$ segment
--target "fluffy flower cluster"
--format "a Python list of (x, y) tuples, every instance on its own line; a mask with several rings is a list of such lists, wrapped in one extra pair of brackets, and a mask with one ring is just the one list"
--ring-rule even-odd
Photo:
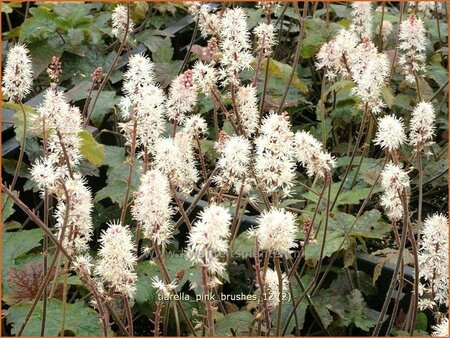
[(379, 113), (385, 105), (382, 99), (381, 90), (385, 85), (390, 72), (389, 61), (385, 53), (379, 53), (373, 42), (365, 38), (353, 51), (348, 58), (348, 63), (351, 72), (351, 76), (356, 85), (351, 91), (361, 99), (363, 106), (367, 106), (375, 114)]
[(294, 135), (287, 114), (279, 115), (274, 112), (272, 112), (264, 118), (260, 130), (260, 135), (255, 141), (256, 148), (255, 163), (255, 173), (264, 190), (268, 193), (274, 193), (280, 189), (283, 191), (283, 196), (288, 196), (295, 176), (295, 166), (293, 141)]
[(172, 235), (173, 229), (170, 219), (174, 212), (173, 208), (170, 206), (171, 198), (168, 180), (166, 176), (162, 174), (159, 170), (154, 169), (145, 173), (141, 178), (141, 183), (139, 188), (135, 195), (134, 204), (132, 208), (132, 214), (134, 219), (139, 223), (143, 225), (143, 232), (145, 237), (150, 239), (158, 245), (164, 245), (168, 242)]
[(81, 142), (79, 134), (82, 130), (82, 118), (79, 109), (68, 104), (63, 93), (49, 88), (44, 95), (44, 101), (37, 109), (37, 114), (33, 121), (34, 129), (42, 132), (45, 128), (47, 147), (48, 152), (45, 157), (38, 159), (32, 167), (31, 172), (32, 178), (42, 190), (47, 189), (51, 190), (55, 188), (58, 179), (63, 179), (68, 177), (67, 164), (61, 165), (61, 163), (66, 163), (66, 158), (69, 162), (69, 164), (73, 170), (79, 165), (82, 157), (80, 152)]
[(433, 13), (437, 13), (441, 12), (442, 8), (442, 4), (440, 2), (430, 1), (408, 1), (409, 9), (410, 12), (413, 12), (416, 6), (418, 11), (424, 13), (426, 17), (431, 17)]
[(189, 195), (198, 179), (198, 171), (196, 167), (196, 162), (194, 156), (193, 143), (192, 136), (182, 131), (181, 131), (176, 134), (175, 138), (163, 138), (158, 140), (155, 149), (155, 168), (159, 170), (168, 177), (170, 183), (173, 184), (174, 188), (178, 188), (182, 194)]
[(216, 69), (212, 66), (204, 63), (200, 61), (197, 61), (193, 68), (193, 76), (194, 80), (198, 87), (201, 92), (207, 97), (211, 95), (211, 91), (215, 89), (218, 75)]
[(276, 1), (258, 1), (258, 2), (256, 6), (258, 8), (262, 8), (266, 15), (270, 15), (276, 13), (276, 12), (280, 7), (280, 2)]
[(444, 317), (440, 323), (432, 327), (433, 330), (432, 335), (432, 336), (441, 337), (448, 337), (449, 335), (449, 321), (448, 317)]
[(409, 186), (409, 179), (408, 175), (400, 166), (393, 163), (388, 163), (385, 167), (381, 173), (381, 184), (384, 192), (381, 198), (380, 204), (384, 207), (386, 215), (393, 221), (400, 219), (403, 215), (404, 212), (401, 200), (399, 194), (406, 190)]
[(48, 136), (48, 148), (50, 152), (50, 156), (56, 157), (54, 162), (57, 166), (56, 158), (66, 161), (66, 157), (72, 167), (78, 166), (81, 160), (82, 156), (80, 152), (81, 144), (81, 139), (79, 134), (82, 130), (82, 125), (81, 114), (78, 107), (71, 106), (69, 109), (64, 111), (65, 115), (55, 115), (55, 131)]
[(387, 115), (383, 117), (378, 119), (378, 129), (374, 141), (375, 144), (380, 146), (381, 148), (389, 151), (396, 150), (405, 143), (406, 139), (403, 122), (402, 118), (397, 118), (393, 115)]
[[(273, 309), (280, 304), (280, 292), (279, 281), (277, 272), (269, 268), (266, 272), (265, 281), (266, 290), (267, 295), (266, 296), (268, 300), (268, 305), (270, 309)], [(287, 276), (284, 272), (282, 275), (282, 286), (281, 295), (283, 300), (285, 299), (285, 295), (290, 291), (288, 290), (289, 284), (289, 279), (288, 281)]]
[(283, 209), (272, 208), (271, 210), (260, 215), (257, 220), (259, 226), (254, 230), (252, 231), (252, 235), (256, 236), (261, 250), (266, 250), (271, 253), (275, 253), (281, 255), (290, 255), (291, 249), (297, 247), (298, 245), (295, 241), (295, 237), (297, 230), (295, 223), (295, 216), (294, 214)]
[(275, 26), (271, 23), (260, 22), (257, 27), (255, 27), (253, 31), (257, 38), (257, 44), (256, 49), (263, 52), (263, 56), (268, 56), (271, 54), (273, 46), (276, 44), (276, 30)]
[(3, 75), (2, 84), (2, 94), (13, 102), (22, 102), (25, 97), (29, 94), (31, 89), (33, 78), (31, 59), (29, 55), (29, 51), (25, 45), (18, 44), (10, 49), (6, 57), (6, 62)]
[(449, 226), (448, 219), (445, 215), (435, 214), (425, 220), (421, 233), (421, 237), (419, 253), (419, 271), (421, 283), (420, 282), (419, 293), (421, 297), (420, 307), (423, 308), (439, 309), (440, 305), (448, 305), (448, 228)]
[(390, 188), (394, 189), (397, 191), (401, 191), (409, 187), (409, 176), (400, 166), (393, 163), (388, 163), (385, 167), (381, 174), (381, 183), (382, 187), (386, 190)]
[(101, 246), (98, 253), (99, 257), (95, 271), (96, 275), (99, 276), (102, 282), (115, 292), (122, 294), (124, 296), (132, 298), (136, 290), (135, 283), (138, 276), (134, 271), (136, 263), (136, 258), (133, 253), (134, 249), (134, 245), (132, 239), (132, 235), (128, 227), (114, 222), (109, 224), (108, 229), (102, 231), (101, 237), (99, 241)]
[(212, 13), (212, 9), (210, 5), (199, 2), (184, 2), (188, 10), (198, 22), (199, 28), (202, 35), (205, 38), (211, 35), (217, 37), (220, 30), (220, 16), (214, 13)]
[(385, 105), (382, 99), (381, 90), (385, 85), (390, 72), (389, 61), (387, 55), (383, 53), (379, 53), (376, 47), (370, 39), (371, 33), (371, 4), (364, 2), (356, 2), (352, 4), (353, 10), (354, 20), (349, 30), (341, 29), (335, 37), (329, 42), (324, 44), (317, 55), (317, 60), (316, 65), (317, 69), (325, 69), (325, 76), (331, 81), (339, 74), (344, 78), (352, 79), (356, 85), (351, 91), (361, 99), (363, 106), (367, 106), (374, 114), (379, 113)]
[(239, 86), (236, 97), (237, 99), (237, 108), (239, 112), (242, 124), (244, 129), (245, 135), (249, 137), (254, 134), (258, 126), (259, 115), (257, 94), (254, 86), (250, 84), (246, 86)]
[(144, 55), (137, 54), (132, 56), (129, 61), (128, 68), (124, 75), (124, 80), (123, 89), (125, 96), (121, 99), (120, 104), (122, 118), (126, 122), (119, 124), (129, 144), (132, 143), (132, 135), (136, 123), (136, 147), (142, 146), (149, 152), (151, 152), (156, 142), (161, 136), (165, 128), (165, 123), (164, 116), (166, 104), (166, 98), (164, 93), (160, 87), (156, 85), (153, 63)]
[(251, 187), (249, 173), (249, 169), (251, 154), (251, 146), (249, 141), (245, 138), (241, 136), (233, 136), (226, 140), (221, 150), (221, 156), (216, 165), (219, 170), (218, 174), (214, 178), (215, 183), (227, 192), (231, 187), (235, 193), (239, 194), (243, 181), (245, 175), (244, 190), (242, 191), (247, 192)]
[(30, 171), (32, 180), (36, 183), (41, 192), (45, 190), (54, 191), (57, 185), (59, 178), (62, 178), (66, 175), (63, 175), (66, 171), (64, 167), (63, 171), (55, 169), (53, 159), (47, 158), (38, 158), (32, 166)]
[(372, 3), (370, 2), (354, 2), (350, 5), (352, 5), (352, 12), (353, 20), (350, 26), (350, 30), (359, 36), (361, 39), (366, 38), (370, 38), (372, 33), (372, 15), (371, 17)]
[(142, 54), (136, 54), (129, 59), (127, 71), (124, 74), (124, 79), (123, 90), (125, 95), (120, 104), (122, 108), (122, 113), (124, 117), (129, 117), (136, 112), (135, 111), (142, 107), (142, 101), (146, 93), (144, 89), (150, 88), (155, 86), (155, 80), (154, 65), (149, 58)]
[(295, 133), (295, 155), (298, 162), (306, 167), (308, 176), (318, 175), (322, 177), (327, 173), (329, 173), (331, 169), (335, 164), (334, 158), (328, 153), (322, 150), (322, 144), (308, 132), (300, 131)]
[(201, 212), (189, 235), (187, 254), (192, 262), (206, 266), (208, 270), (211, 274), (215, 274), (222, 276), (225, 270), (225, 264), (221, 262), (219, 255), (227, 254), (228, 248), (228, 241), (230, 234), (231, 215), (226, 209), (218, 205), (211, 204)]
[(152, 279), (152, 287), (157, 290), (157, 292), (161, 295), (168, 297), (172, 294), (175, 289), (176, 289), (177, 285), (175, 281), (173, 281), (169, 284), (164, 283), (158, 276), (154, 276)]
[(92, 261), (92, 257), (88, 254), (80, 254), (82, 255), (78, 255), (73, 259), (72, 264), (72, 269), (85, 279), (90, 277), (92, 273), (92, 268), (93, 266)]
[(168, 118), (172, 121), (181, 122), (184, 120), (186, 114), (191, 112), (195, 106), (197, 102), (197, 86), (193, 80), (192, 70), (189, 70), (178, 76), (172, 81), (169, 91), (168, 99), (167, 104), (167, 114)]
[(182, 132), (183, 131), (193, 137), (199, 137), (207, 134), (208, 130), (206, 120), (198, 114), (194, 114), (184, 119)]
[(353, 51), (359, 42), (356, 34), (342, 28), (333, 39), (327, 43), (323, 44), (318, 53), (316, 65), (317, 69), (325, 69), (325, 76), (330, 80), (334, 80), (339, 73), (345, 78), (349, 78), (351, 76), (348, 61), (349, 56), (353, 55)]
[(431, 103), (425, 102), (420, 102), (414, 109), (412, 113), (412, 117), (410, 121), (410, 128), (409, 141), (412, 146), (416, 147), (423, 146), (433, 138), (435, 131), (435, 112), (433, 107)]
[(81, 160), (81, 140), (79, 134), (82, 130), (82, 117), (79, 109), (68, 104), (63, 93), (51, 87), (44, 93), (44, 101), (37, 109), (37, 113), (32, 122), (34, 130), (45, 133), (45, 154), (36, 160), (31, 169), (31, 177), (37, 184), (41, 192), (47, 191), (55, 195), (57, 203), (54, 215), (56, 222), (55, 227), (59, 232), (59, 236), (65, 249), (72, 255), (82, 254), (86, 251), (93, 232), (93, 226), (91, 214), (93, 206), (91, 193), (85, 179), (77, 170)]
[(220, 61), (223, 67), (220, 71), (220, 77), (224, 85), (229, 83), (237, 85), (239, 82), (239, 75), (242, 70), (251, 68), (252, 55), (250, 49), (250, 34), (247, 25), (247, 16), (243, 9), (239, 7), (234, 8), (227, 8), (220, 23), (220, 33), (221, 37), (220, 44), (221, 53), (222, 53)]
[(56, 191), (57, 203), (55, 214), (56, 222), (55, 226), (59, 232), (60, 237), (64, 230), (64, 236), (62, 239), (62, 244), (67, 251), (72, 254), (78, 254), (86, 251), (93, 232), (93, 226), (91, 214), (93, 207), (92, 196), (86, 181), (79, 173), (74, 173), (74, 179), (68, 178), (63, 182), (68, 196), (68, 201), (65, 194), (62, 190)]
[(128, 20), (127, 8), (123, 5), (117, 5), (112, 14), (112, 34), (117, 38), (121, 40), (124, 39), (127, 25), (128, 23), (128, 27), (127, 40), (134, 29), (134, 24), (130, 17)]
[(423, 21), (415, 15), (411, 15), (400, 24), (399, 39), (399, 53), (398, 64), (402, 69), (402, 71), (405, 76), (407, 82), (414, 83), (415, 79), (415, 74), (420, 75), (420, 73), (424, 71), (426, 66), (425, 64), (426, 58), (425, 54), (426, 46), (426, 40), (425, 33), (426, 33)]
[(397, 192), (392, 189), (388, 189), (381, 195), (380, 200), (380, 204), (384, 209), (386, 214), (391, 221), (397, 221), (403, 217), (403, 208), (402, 203), (399, 197)]

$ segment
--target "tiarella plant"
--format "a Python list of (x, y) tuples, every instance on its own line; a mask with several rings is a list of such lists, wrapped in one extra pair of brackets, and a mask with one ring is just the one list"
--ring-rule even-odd
[[(18, 9), (10, 3), (3, 10), (11, 28), (5, 37), (13, 42), (5, 54), (2, 89), (4, 107), (17, 111), (13, 116), (20, 151), (16, 161), (4, 158), (3, 206), (3, 291), (7, 332), (16, 335), (200, 335), (204, 336), (365, 335), (448, 335), (448, 217), (443, 213), (447, 192), (443, 179), (447, 172), (447, 40), (446, 3), (385, 3), (357, 2), (348, 4), (323, 2), (281, 3), (268, 1), (255, 4), (153, 3), (102, 4), (98, 3), (26, 4), (23, 24), (13, 29), (9, 15)], [(194, 22), (193, 36), (180, 42), (167, 24), (186, 15)], [(55, 28), (35, 35), (32, 27), (43, 22)], [(41, 102), (34, 108), (24, 102), (42, 90)], [(364, 266), (362, 252), (371, 254), (372, 266)], [(41, 54), (39, 44), (51, 47), (49, 54)], [(57, 50), (54, 38), (60, 39), (65, 47)], [(89, 22), (95, 29), (85, 30)]]

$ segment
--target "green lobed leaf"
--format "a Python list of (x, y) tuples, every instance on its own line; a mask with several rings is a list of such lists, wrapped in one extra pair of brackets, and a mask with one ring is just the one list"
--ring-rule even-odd
[(43, 237), (43, 233), (41, 229), (34, 229), (30, 230), (27, 230), (12, 232), (3, 231), (2, 236), (2, 280), (4, 288), (2, 292), (6, 292), (9, 288), (8, 278), (9, 270), (12, 267), (16, 265), (16, 260), (23, 256), (31, 250), (39, 246), (40, 242)]
[[(15, 212), (14, 207), (14, 203), (12, 199), (7, 197), (9, 196), (5, 194), (2, 194), (2, 223), (4, 224), (8, 218), (12, 216), (14, 213)], [(17, 192), (15, 191), (12, 192), (16, 195), (17, 195)]]
[[(391, 225), (381, 221), (380, 220), (382, 216), (379, 210), (374, 209), (363, 213), (356, 222), (351, 232), (351, 236), (376, 239), (381, 239), (385, 237), (385, 235), (389, 233), (391, 229)], [(345, 232), (355, 221), (356, 217), (352, 215), (340, 212), (338, 212), (330, 219), (329, 224), (330, 229)]]
[(43, 6), (38, 6), (36, 7), (31, 7), (29, 10), (31, 17), (24, 21), (21, 27), (19, 41), (23, 43), (24, 42), (31, 42), (39, 40), (43, 40), (48, 38), (55, 34), (57, 27), (56, 19), (57, 15), (48, 8)]
[(356, 107), (355, 101), (351, 99), (343, 100), (336, 104), (336, 107), (332, 110), (330, 115), (333, 120), (333, 124), (342, 128), (343, 130), (347, 124), (352, 123), (354, 117), (357, 116), (358, 110)]
[(151, 306), (157, 299), (157, 290), (152, 287), (152, 278), (161, 275), (159, 267), (155, 264), (148, 261), (144, 261), (138, 263), (136, 267), (136, 272), (138, 276), (136, 284), (135, 302), (139, 305), (146, 304), (150, 303)]
[(229, 336), (233, 335), (238, 336), (242, 336), (248, 334), (249, 325), (251, 327), (254, 317), (250, 312), (246, 311), (236, 311), (228, 314), (224, 316), (217, 321), (215, 325), (215, 331), (217, 335), (222, 336)]
[(182, 61), (177, 60), (164, 63), (155, 63), (155, 75), (158, 83), (160, 83), (163, 88), (164, 88), (168, 87), (173, 79), (178, 75), (178, 71), (181, 67)]
[(95, 165), (99, 166), (103, 163), (105, 159), (104, 146), (96, 141), (93, 137), (92, 134), (85, 130), (83, 130), (78, 134), (81, 139), (81, 144), (80, 151), (82, 155), (86, 160)]
[(424, 182), (431, 182), (431, 186), (441, 186), (446, 184), (448, 175), (443, 174), (448, 171), (448, 157), (446, 151), (441, 158), (437, 161), (431, 160), (425, 164), (424, 169)]
[(309, 18), (305, 20), (305, 37), (302, 42), (301, 53), (302, 58), (310, 58), (316, 55), (319, 50), (323, 44), (330, 40), (333, 36), (339, 29), (339, 25), (335, 23), (330, 23), (328, 28), (324, 20), (316, 18)]
[(76, 46), (82, 44), (83, 41), (85, 37), (84, 38), (84, 33), (82, 29), (76, 29), (70, 28), (67, 33), (68, 37), (68, 42), (72, 45)]
[[(283, 80), (286, 84), (289, 80), (292, 72), (292, 66), (283, 63), (272, 59), (270, 59), (269, 66), (268, 68), (270, 76)], [(307, 93), (308, 89), (305, 83), (300, 80), (297, 75), (294, 75), (292, 82), (292, 86), (299, 90), (303, 93)], [(261, 65), (261, 70), (267, 70), (267, 60), (264, 60)]]
[[(68, 30), (79, 27), (92, 21), (92, 15), (88, 15), (93, 7), (93, 4), (87, 3), (69, 3), (61, 2), (55, 4), (53, 10), (58, 16), (58, 26), (63, 30)], [(80, 42), (85, 38), (83, 37)]]
[(236, 237), (232, 250), (233, 255), (235, 255), (241, 257), (252, 257), (254, 251), (255, 245), (255, 239), (249, 238), (248, 233), (244, 232), (242, 233)]
[[(341, 191), (336, 202), (336, 206), (344, 205), (348, 205), (359, 204), (359, 202), (367, 197), (371, 189), (372, 188), (361, 188), (359, 189), (355, 189), (347, 191)], [(332, 184), (331, 191), (331, 201), (335, 200), (341, 182), (336, 182)], [(317, 195), (310, 191), (309, 191), (301, 195), (305, 198), (313, 202), (318, 203), (318, 195)], [(372, 194), (374, 194), (381, 191), (381, 187), (377, 187), (373, 189)]]
[[(90, 119), (95, 127), (99, 128), (105, 117), (112, 111), (115, 106), (119, 104), (121, 98), (115, 94), (117, 93), (113, 91), (102, 91), (100, 94), (93, 111), (92, 107), (94, 102), (92, 99), (89, 104), (89, 111), (92, 111), (90, 118)], [(96, 97), (98, 91), (93, 91), (91, 97), (92, 98)]]
[(345, 326), (347, 326), (352, 323), (357, 327), (362, 330), (368, 332), (371, 327), (375, 326), (377, 321), (372, 318), (369, 318), (367, 311), (368, 309), (361, 292), (357, 289), (354, 289), (348, 297), (348, 307), (345, 316), (343, 316), (342, 321)]
[[(327, 327), (334, 321), (337, 326), (348, 326), (352, 324), (364, 331), (368, 331), (375, 325), (377, 318), (377, 312), (368, 308), (359, 289), (354, 289), (347, 294), (344, 292), (339, 292), (329, 289), (322, 289), (311, 298), (315, 305), (319, 315), (323, 322), (325, 327)], [(335, 321), (333, 314), (339, 315)]]
[(344, 80), (340, 80), (334, 83), (326, 89), (324, 94), (327, 95), (332, 92), (336, 92), (336, 94), (338, 94), (344, 92), (350, 92), (350, 91), (354, 86), (354, 82), (350, 80), (342, 79)]
[(108, 166), (108, 181), (117, 180), (122, 180), (126, 182), (128, 175), (126, 169), (128, 166), (125, 162), (126, 158), (125, 153), (125, 148), (116, 146), (110, 146), (104, 145), (105, 156), (105, 160), (104, 165)]
[(167, 14), (175, 15), (178, 7), (184, 9), (182, 3), (172, 2), (155, 2), (155, 4), (153, 5), (155, 9), (157, 9), (159, 13), (166, 14), (164, 17), (168, 16)]
[[(128, 177), (129, 167), (126, 162), (125, 152), (125, 148), (114, 146), (108, 146), (104, 145), (104, 160), (103, 165), (108, 165), (106, 186), (97, 192), (94, 198), (94, 202), (97, 202), (107, 198), (111, 199), (113, 203), (117, 203), (121, 208), (123, 203), (124, 193), (126, 190)], [(139, 182), (139, 163), (136, 159), (133, 170), (130, 195), (137, 189)]]
[(247, 22), (248, 28), (251, 29), (255, 27), (261, 20), (261, 18), (264, 12), (262, 8), (257, 9), (249, 8), (244, 8), (244, 10), (248, 17)]
[(131, 17), (134, 22), (137, 22), (143, 20), (145, 17), (149, 8), (149, 4), (146, 2), (136, 2), (131, 5)]
[(341, 314), (344, 312), (344, 305), (342, 299), (342, 295), (333, 293), (333, 292), (327, 289), (323, 289), (310, 298), (315, 305), (316, 310), (318, 314), (321, 319), (324, 326), (326, 329), (333, 321), (333, 317), (331, 312)]
[[(102, 332), (98, 313), (90, 307), (86, 306), (83, 301), (77, 301), (72, 304), (66, 304), (65, 331), (71, 332), (74, 336), (101, 336)], [(62, 323), (62, 301), (55, 299), (50, 299), (47, 304), (46, 327), (45, 336), (59, 336)], [(24, 303), (11, 306), (8, 310), (9, 318), (13, 323), (12, 330), (12, 334), (17, 334), (18, 330), (24, 319), (26, 314), (32, 303)], [(39, 336), (41, 328), (42, 306), (42, 302), (39, 302), (36, 307), (32, 315), (28, 324), (23, 333), (24, 336)]]
[(103, 188), (99, 190), (96, 194), (94, 198), (94, 202), (97, 202), (105, 199), (110, 198), (113, 203), (117, 203), (118, 204), (120, 208), (122, 208), (123, 202), (124, 197), (123, 197), (127, 187), (127, 183), (123, 181), (113, 181)]
[(22, 226), (19, 222), (15, 221), (11, 220), (13, 221), (3, 222), (5, 231), (13, 231), (21, 229)]
[(116, 207), (118, 206), (109, 206), (105, 208), (102, 204), (98, 203), (94, 203), (94, 207), (92, 213), (91, 212), (94, 228), (94, 229), (98, 228), (103, 224), (108, 222), (114, 219), (119, 219), (120, 217), (120, 210)]
[[(354, 237), (363, 238), (373, 238), (380, 239), (390, 232), (391, 226), (384, 222), (380, 221), (381, 213), (375, 209), (366, 212), (357, 220), (349, 236), (346, 241), (342, 246), (341, 250), (346, 250), (354, 247)], [(329, 217), (327, 234), (323, 253), (323, 257), (329, 257), (333, 254), (336, 253), (345, 237), (346, 233), (355, 220), (355, 216), (341, 212), (337, 212)], [(305, 258), (310, 264), (314, 265), (319, 258), (323, 239), (323, 224), (317, 236), (317, 241), (307, 245), (305, 252)], [(321, 217), (325, 217), (324, 213)]]
[(168, 35), (164, 31), (158, 30), (144, 30), (144, 31), (136, 35), (136, 39), (141, 42), (148, 48), (150, 52), (154, 53), (158, 51), (158, 49), (166, 43), (165, 39)]
[(172, 278), (178, 273), (183, 270), (184, 274), (183, 279), (179, 282), (179, 286), (182, 286), (188, 281), (200, 287), (196, 289), (197, 292), (201, 292), (201, 274), (200, 270), (187, 259), (182, 253), (178, 255), (171, 255), (165, 258), (165, 262), (168, 270), (171, 277)]
[[(336, 268), (335, 272), (337, 276), (331, 283), (329, 289), (333, 290), (336, 293), (346, 294), (350, 292), (354, 289), (353, 280), (351, 282), (349, 279), (346, 271), (340, 268)], [(359, 282), (359, 289), (363, 294), (368, 295), (378, 295), (378, 290), (372, 283), (372, 277), (362, 271), (358, 270), (357, 274)]]
[[(343, 241), (344, 237), (341, 233), (335, 232), (329, 232), (326, 237), (325, 244), (322, 258), (329, 257), (336, 252)], [(323, 232), (317, 236), (317, 241), (313, 243), (309, 243), (306, 247), (305, 254), (305, 258), (311, 265), (315, 265), (319, 259), (323, 240)], [(345, 250), (349, 247), (350, 243), (353, 239), (349, 237), (341, 248)]]
[(432, 65), (428, 67), (428, 69), (427, 76), (433, 80), (440, 86), (444, 85), (447, 80), (448, 80), (448, 72), (446, 69), (439, 65)]
[(64, 50), (64, 45), (62, 45), (60, 38), (52, 37), (46, 40), (41, 40), (34, 42), (30, 42), (27, 44), (29, 48), (32, 61), (33, 75), (36, 79), (48, 66), (51, 61), (53, 56), (60, 57)]
[(381, 89), (381, 93), (384, 100), (389, 108), (391, 108), (394, 103), (395, 98), (392, 93), (392, 88), (390, 87), (384, 87)]
[(22, 7), (22, 3), (18, 2), (2, 2), (1, 5), (1, 12), (4, 13), (10, 14), (13, 13), (13, 9), (16, 8), (20, 8)]
[(64, 70), (61, 81), (70, 80), (74, 85), (89, 78), (90, 74), (98, 67), (102, 67), (105, 70), (109, 69), (117, 52), (113, 51), (106, 55), (101, 45), (90, 45), (89, 47), (81, 45), (83, 46), (74, 46), (79, 47), (75, 56), (73, 49), (68, 53), (63, 53), (61, 60), (64, 66)]
[[(434, 91), (433, 90), (430, 86), (428, 82), (426, 81), (421, 77), (419, 77), (418, 81), (421, 94), (423, 100), (428, 101), (434, 95)], [(414, 85), (414, 89), (416, 87), (415, 83)]]
[(438, 23), (436, 19), (432, 18), (424, 20), (424, 24), (427, 32), (430, 34), (433, 41), (437, 41), (439, 38), (444, 39), (448, 36), (448, 24), (442, 20), (441, 21), (440, 19)]
[[(22, 140), (24, 132), (24, 112), (26, 119), (26, 137), (35, 136), (35, 130), (32, 130), (32, 120), (36, 113), (35, 109), (30, 106), (26, 105), (22, 105), (9, 102), (2, 102), (3, 108), (13, 109), (15, 111), (13, 115), (14, 123), (14, 128), (16, 136), (16, 140), (20, 143)], [(23, 111), (21, 110), (23, 106)]]
[[(358, 204), (360, 201), (365, 199), (368, 195), (371, 189), (372, 188), (363, 188), (359, 189), (353, 189), (355, 190), (341, 192), (341, 193), (338, 198), (337, 205), (347, 205)], [(381, 191), (381, 187), (378, 187), (373, 189), (372, 194), (374, 194)]]
[[(10, 159), (2, 158), (2, 167), (5, 172), (11, 175), (14, 175), (17, 163), (17, 161), (15, 160)], [(28, 178), (32, 177), (31, 176), (30, 171), (30, 166), (28, 165), (24, 162), (22, 162), (19, 169), (19, 177)]]
[(419, 330), (426, 331), (428, 326), (428, 319), (425, 313), (424, 312), (420, 312), (417, 314), (415, 330)]
[(395, 97), (393, 105), (406, 110), (408, 111), (412, 110), (412, 103), (414, 99), (412, 96), (403, 94), (399, 94), (396, 96)]
[(161, 43), (156, 51), (152, 53), (152, 58), (153, 62), (158, 63), (170, 63), (172, 60), (174, 49), (171, 44), (171, 39), (167, 36), (162, 43)]
[(349, 12), (349, 7), (343, 4), (330, 4), (331, 9), (333, 10), (338, 18), (352, 18), (350, 10)]

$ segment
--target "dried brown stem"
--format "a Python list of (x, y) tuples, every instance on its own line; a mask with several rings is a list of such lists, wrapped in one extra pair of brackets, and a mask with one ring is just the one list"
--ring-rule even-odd
[(255, 239), (255, 255), (254, 253), (255, 262), (254, 266), (256, 278), (260, 291), (260, 311), (263, 312), (265, 327), (266, 331), (266, 335), (270, 333), (271, 321), (267, 301), (266, 291), (265, 284), (262, 273), (261, 272), (261, 268), (259, 256), (259, 242), (257, 236)]

